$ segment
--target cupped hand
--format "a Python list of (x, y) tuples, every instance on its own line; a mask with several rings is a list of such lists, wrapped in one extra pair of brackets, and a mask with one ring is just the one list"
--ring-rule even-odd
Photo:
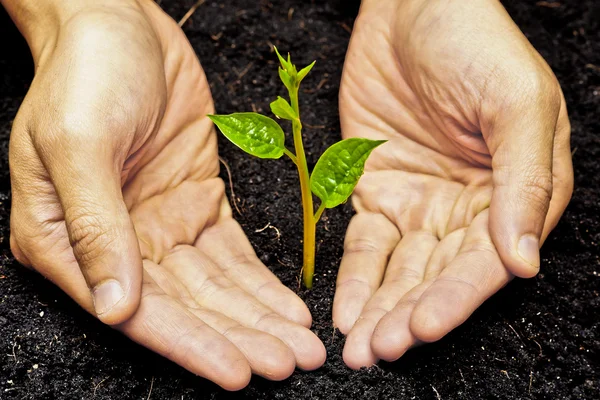
[(228, 389), (244, 388), (253, 373), (275, 380), (287, 378), (296, 366), (311, 370), (323, 364), (326, 350), (310, 329), (311, 317), (304, 303), (259, 261), (239, 225), (234, 221), (219, 174), (216, 135), (207, 114), (214, 111), (209, 88), (199, 62), (180, 28), (151, 1), (102, 1), (83, 6), (68, 16), (60, 15), (60, 29), (45, 36), (44, 43), (26, 34), (36, 61), (35, 78), (14, 122), (10, 145), (10, 163), (12, 188), (11, 247), (17, 259), (53, 281), (87, 310), (118, 329), (137, 342)]
[(334, 322), (347, 337), (343, 359), (352, 368), (371, 365), (379, 359), (391, 361), (400, 358), (406, 350), (419, 343), (436, 341), (465, 321), (480, 304), (515, 277), (533, 277), (540, 268), (539, 247), (557, 223), (569, 200), (574, 186), (569, 139), (570, 127), (563, 96), (553, 73), (496, 0), (457, 1), (451, 0), (409, 0), (398, 2), (364, 0), (355, 25), (344, 68), (340, 94), (342, 136), (390, 140), (374, 152), (352, 200), (357, 212), (348, 229), (333, 308)]

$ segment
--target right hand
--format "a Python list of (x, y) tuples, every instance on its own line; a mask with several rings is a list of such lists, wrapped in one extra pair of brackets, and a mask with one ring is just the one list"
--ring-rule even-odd
[(527, 40), (497, 0), (414, 0), (392, 1), (364, 0), (352, 34), (340, 89), (340, 117), (343, 136), (390, 140), (372, 153), (352, 200), (357, 212), (349, 224), (333, 307), (333, 321), (345, 335), (344, 360), (352, 369), (371, 365), (381, 359), (393, 362), (418, 343), (437, 341), (465, 321), (479, 306), (515, 276), (532, 277), (540, 270), (539, 247), (557, 223), (570, 199), (573, 188), (569, 122), (565, 101), (553, 72)]
[(248, 383), (252, 372), (276, 381), (288, 377), (296, 366), (309, 370), (321, 366), (325, 358), (325, 347), (309, 329), (312, 317), (303, 302), (287, 288), (258, 260), (240, 226), (234, 221), (220, 178), (215, 131), (206, 114), (213, 112), (213, 103), (204, 73), (182, 30), (151, 1), (137, 1), (61, 3), (55, 10), (55, 28), (40, 38), (39, 25), (30, 30), (19, 12), (17, 3), (4, 2), (29, 42), (36, 65), (35, 78), (13, 124), (9, 153), (12, 185), (11, 248), (18, 262), (32, 267), (59, 286), (89, 312), (125, 333), (130, 338), (229, 390), (240, 389)]

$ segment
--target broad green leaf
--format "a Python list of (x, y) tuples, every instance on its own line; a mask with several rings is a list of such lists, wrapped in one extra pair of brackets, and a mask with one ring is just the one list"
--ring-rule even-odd
[(275, 159), (280, 158), (284, 153), (284, 133), (279, 124), (270, 118), (256, 113), (236, 113), (228, 115), (210, 115), (208, 116), (218, 127), (225, 136), (234, 144), (246, 152), (257, 157)]
[(295, 120), (299, 118), (294, 111), (289, 103), (282, 97), (278, 96), (277, 100), (273, 101), (270, 105), (272, 111), (277, 117), (288, 120)]
[(333, 145), (324, 152), (315, 166), (310, 178), (310, 184), (312, 192), (324, 203), (326, 208), (332, 208), (345, 202), (352, 193), (364, 171), (364, 166), (367, 159), (373, 149), (387, 141), (383, 140), (372, 140), (360, 138), (350, 138), (339, 142)]
[(311, 70), (314, 66), (316, 62), (317, 61), (313, 61), (311, 64), (304, 68), (299, 71), (297, 77), (298, 82), (301, 82), (304, 78)]

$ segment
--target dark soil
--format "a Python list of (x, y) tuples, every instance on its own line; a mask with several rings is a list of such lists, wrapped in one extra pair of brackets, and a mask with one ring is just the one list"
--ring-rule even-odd
[[(548, 2), (506, 1), (509, 12), (557, 74), (566, 95), (572, 123), (576, 189), (564, 217), (543, 248), (543, 271), (536, 279), (514, 281), (484, 305), (466, 323), (439, 342), (411, 351), (398, 362), (354, 372), (344, 366), (341, 355), (344, 338), (332, 329), (331, 310), (336, 272), (342, 252), (343, 235), (352, 211), (348, 205), (327, 213), (318, 233), (319, 249), (314, 291), (300, 291), (314, 317), (314, 330), (327, 346), (328, 360), (324, 367), (312, 373), (297, 372), (284, 382), (275, 383), (254, 377), (248, 388), (233, 395), (136, 345), (88, 315), (49, 282), (35, 274), (17, 266), (9, 251), (10, 186), (7, 161), (8, 139), (12, 121), (29, 84), (33, 70), (26, 46), (4, 13), (0, 15), (0, 203), (0, 399), (186, 399), (205, 398), (288, 399), (303, 398), (328, 399), (470, 399), (497, 398), (600, 399), (600, 249), (600, 5), (596, 0)], [(301, 99), (306, 125), (306, 140), (309, 163), (313, 164), (324, 149), (339, 138), (337, 92), (350, 29), (358, 7), (356, 1), (284, 0), (270, 3), (265, 0), (208, 0), (185, 25), (185, 30), (208, 75), (218, 110), (223, 113), (252, 109), (267, 110), (269, 102), (281, 92), (268, 42), (292, 52), (300, 65), (314, 59), (319, 61), (306, 81)], [(289, 286), (297, 290), (300, 262), (300, 214), (296, 171), (275, 161), (261, 161), (246, 156), (227, 142), (221, 141), (221, 154), (229, 162), (243, 215), (237, 216), (262, 260)], [(166, 1), (161, 4), (173, 18), (180, 19), (196, 0)], [(280, 240), (272, 229), (255, 232), (269, 223), (281, 231)]]

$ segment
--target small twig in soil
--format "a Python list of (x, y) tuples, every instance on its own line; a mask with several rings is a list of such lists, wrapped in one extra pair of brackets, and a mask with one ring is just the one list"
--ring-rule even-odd
[(278, 228), (274, 226), (271, 226), (270, 228), (275, 230), (276, 231), (276, 235), (277, 235), (276, 239), (279, 240), (281, 236), (281, 234)]
[(231, 199), (234, 206), (239, 215), (242, 215), (242, 213), (238, 207), (237, 202), (236, 196), (235, 196), (232, 178), (232, 174), (230, 168), (228, 164), (224, 159), (219, 156), (219, 160), (224, 166), (226, 170), (228, 177), (230, 187), (231, 195)]
[(441, 397), (439, 393), (436, 388), (432, 385), (431, 386), (436, 395), (436, 398), (439, 400), (441, 400)]
[(151, 383), (148, 395), (146, 400), (149, 400), (151, 396), (153, 388), (154, 379), (154, 375), (151, 380)]
[(328, 79), (329, 78), (323, 78), (316, 87), (315, 89), (310, 89), (304, 90), (304, 93), (308, 93), (309, 94), (317, 92), (327, 83)]
[(223, 34), (222, 30), (220, 33), (219, 31), (219, 33), (215, 35), (211, 35), (211, 39), (215, 40), (213, 41), (217, 41), (221, 38)]
[(600, 67), (590, 63), (589, 63), (585, 65), (586, 68), (594, 70), (597, 72), (600, 72)]
[(510, 379), (508, 372), (505, 370), (500, 370), (501, 373), (505, 374), (508, 379)]
[(294, 12), (294, 8), (290, 8), (288, 11), (288, 21), (291, 21), (292, 19), (293, 14)]
[(275, 230), (277, 235), (276, 239), (279, 240), (281, 236), (281, 234), (278, 228), (274, 226), (273, 227), (270, 223), (270, 221), (266, 226), (260, 229), (254, 231), (257, 233), (259, 233), (265, 231), (267, 228)]
[(539, 348), (539, 357), (542, 357), (543, 355), (542, 347), (535, 339), (531, 339), (531, 338), (528, 340), (532, 340)]
[(266, 226), (260, 229), (256, 230), (255, 229), (255, 233), (259, 233), (262, 232), (271, 226), (270, 223), (270, 221)]
[(507, 322), (506, 322), (507, 324), (510, 328), (515, 334), (522, 343), (525, 344), (522, 339), (520, 335), (517, 332), (514, 327)]
[(343, 22), (339, 24), (344, 30), (351, 34), (352, 33), (352, 29), (344, 22)]
[(239, 73), (235, 67), (232, 68), (236, 74), (238, 78), (239, 79), (243, 78), (249, 71), (253, 65), (253, 62), (251, 62), (240, 72)]
[(200, 0), (194, 4), (183, 17), (178, 23), (179, 27), (182, 27), (185, 23), (193, 14), (206, 0)]
[(15, 364), (19, 363), (16, 355), (15, 349), (17, 346), (17, 339), (21, 338), (19, 337), (21, 336), (17, 336), (14, 338), (14, 342), (12, 348), (12, 354), (8, 354), (7, 356), (9, 357), (13, 357)]
[(529, 386), (528, 390), (528, 394), (531, 394), (532, 383), (533, 377), (533, 370), (531, 370), (530, 373)]
[(572, 154), (572, 158), (578, 149), (578, 147), (575, 147), (572, 151), (571, 156)]
[(94, 387), (93, 396), (95, 397), (97, 390), (100, 386), (103, 383), (111, 377), (109, 376), (108, 376), (102, 380), (97, 384)]
[(558, 2), (539, 1), (535, 4), (538, 6), (543, 7), (553, 8), (557, 8), (561, 6), (561, 4), (562, 3)]
[(304, 268), (304, 265), (300, 270), (300, 272), (297, 278), (298, 284), (297, 290), (299, 291), (301, 288), (302, 276)]

